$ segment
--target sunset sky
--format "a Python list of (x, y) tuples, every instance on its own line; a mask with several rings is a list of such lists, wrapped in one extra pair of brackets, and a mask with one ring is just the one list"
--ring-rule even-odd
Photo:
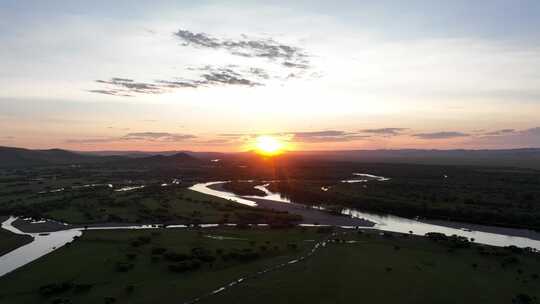
[(35, 1), (3, 0), (0, 4), (0, 145), (33, 148), (63, 148), (75, 150), (148, 150), (241, 151), (259, 134), (274, 136), (290, 143), (292, 148), (307, 150), (416, 148), (497, 148), (540, 147), (540, 1), (183, 1)]

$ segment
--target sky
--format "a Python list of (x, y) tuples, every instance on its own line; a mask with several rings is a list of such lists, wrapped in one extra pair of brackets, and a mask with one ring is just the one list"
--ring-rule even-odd
[(262, 133), (289, 142), (288, 147), (299, 150), (392, 149), (409, 148), (436, 149), (487, 149), (540, 147), (540, 2), (516, 0), (466, 1), (195, 1), (34, 1), (2, 0), (0, 6), (0, 145), (33, 148), (62, 148), (74, 150), (142, 150), (243, 151)]

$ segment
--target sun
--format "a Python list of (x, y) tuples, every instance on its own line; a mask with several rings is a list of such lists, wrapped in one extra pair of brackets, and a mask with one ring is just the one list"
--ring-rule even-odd
[(284, 145), (285, 144), (275, 137), (265, 135), (263, 136), (259, 136), (255, 139), (255, 143), (256, 151), (260, 154), (264, 155), (269, 156), (277, 155), (283, 153)]

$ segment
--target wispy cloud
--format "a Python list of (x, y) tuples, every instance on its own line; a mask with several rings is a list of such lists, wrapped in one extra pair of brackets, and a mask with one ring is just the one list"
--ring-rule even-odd
[(175, 142), (183, 142), (195, 139), (198, 137), (191, 134), (183, 134), (163, 132), (134, 132), (118, 137), (100, 137), (77, 139), (70, 139), (66, 140), (66, 143), (75, 144), (84, 144), (103, 143), (118, 142), (135, 141), (158, 142), (166, 142), (170, 143)]
[[(196, 66), (184, 66), (177, 78), (168, 79), (160, 79), (149, 81), (138, 81), (132, 78), (120, 77), (113, 77), (107, 80), (99, 79), (94, 81), (107, 87), (104, 88), (90, 89), (87, 92), (114, 96), (131, 97), (141, 94), (161, 94), (180, 89), (193, 89), (202, 87), (221, 86), (246, 86), (250, 87), (265, 85), (266, 81), (273, 79), (284, 81), (309, 75), (305, 71), (310, 69), (309, 57), (305, 51), (297, 47), (277, 42), (273, 39), (250, 39), (244, 35), (239, 39), (219, 39), (204, 33), (197, 33), (187, 30), (180, 30), (174, 33), (174, 37), (183, 40), (182, 46), (193, 46), (199, 49), (224, 50), (232, 56), (251, 58), (250, 63), (245, 63), (240, 66), (228, 64), (224, 64), (227, 60), (214, 65)], [(269, 70), (261, 67), (262, 62), (265, 68), (270, 64)]]
[(10, 141), (15, 139), (15, 137), (13, 136), (0, 136), (0, 141)]
[(118, 96), (131, 97), (135, 94), (160, 94), (168, 92), (175, 89), (230, 85), (237, 86), (249, 86), (249, 87), (262, 85), (262, 83), (249, 78), (268, 79), (268, 74), (263, 68), (250, 68), (246, 70), (236, 71), (229, 66), (221, 68), (208, 65), (200, 68), (188, 68), (189, 71), (196, 71), (200, 74), (195, 78), (190, 79), (180, 78), (169, 80), (156, 80), (152, 82), (138, 82), (132, 79), (115, 77), (108, 80), (96, 80), (97, 83), (104, 84), (110, 88), (102, 89), (88, 90), (88, 92)]
[(272, 60), (280, 60), (282, 65), (287, 67), (304, 69), (309, 68), (308, 55), (300, 48), (280, 43), (272, 39), (249, 39), (244, 34), (242, 39), (222, 39), (216, 38), (205, 33), (197, 33), (187, 30), (182, 29), (173, 34), (184, 42), (184, 46), (192, 45), (198, 47), (227, 50), (230, 54), (239, 56), (265, 58)]
[(471, 138), (471, 143), (475, 145), (481, 145), (485, 147), (499, 147), (503, 146), (508, 147), (540, 147), (540, 126), (521, 130), (509, 129), (504, 129), (491, 132), (487, 132), (477, 137)]
[[(253, 81), (246, 78), (240, 73), (233, 70), (229, 68), (220, 68), (206, 67), (204, 71), (207, 71), (200, 76), (205, 80), (198, 82), (202, 85), (210, 85), (214, 84), (219, 85), (219, 84), (232, 85), (256, 86), (261, 84)], [(260, 75), (263, 70), (258, 68), (256, 75)]]
[(108, 143), (115, 142), (121, 140), (118, 138), (98, 137), (93, 137), (95, 138), (87, 138), (73, 139), (69, 139), (65, 140), (65, 143), (70, 144), (89, 144), (104, 143)]
[(174, 142), (183, 141), (196, 138), (196, 135), (186, 134), (178, 134), (163, 132), (139, 132), (137, 133), (129, 133), (122, 137), (123, 140), (138, 140), (159, 141)]
[(399, 135), (404, 131), (409, 130), (406, 128), (378, 128), (376, 129), (366, 129), (360, 130), (360, 132), (374, 134), (388, 136), (394, 136)]
[(97, 89), (93, 90), (88, 90), (88, 92), (93, 93), (109, 95), (127, 97), (133, 97), (133, 95), (127, 94), (124, 90), (118, 91), (120, 90), (114, 90), (100, 89)]
[(461, 132), (451, 131), (443, 131), (441, 132), (425, 133), (421, 133), (415, 134), (412, 136), (422, 139), (446, 139), (455, 138), (466, 137), (470, 136), (469, 134)]
[(366, 135), (355, 132), (351, 132), (336, 130), (324, 130), (322, 131), (312, 131), (290, 132), (262, 133), (227, 133), (217, 135), (223, 137), (237, 139), (246, 141), (261, 135), (268, 135), (281, 137), (285, 140), (295, 142), (311, 143), (320, 142), (342, 142), (365, 139), (371, 137), (371, 136)]
[(532, 128), (522, 131), (523, 133), (527, 134), (540, 136), (540, 127), (534, 127), (536, 128)]
[(96, 80), (96, 82), (106, 84), (112, 85), (117, 87), (122, 88), (130, 92), (138, 93), (151, 94), (161, 93), (162, 89), (157, 85), (150, 83), (136, 82), (132, 79), (122, 78), (112, 78), (108, 81), (104, 80)]
[(518, 132), (514, 129), (500, 129), (502, 130), (498, 130), (484, 133), (483, 135), (492, 136), (496, 136), (507, 135), (512, 134)]
[(326, 131), (302, 132), (296, 132), (290, 133), (293, 137), (293, 141), (300, 142), (341, 142), (357, 140), (364, 139), (371, 136), (363, 135), (353, 132), (340, 131), (332, 130)]

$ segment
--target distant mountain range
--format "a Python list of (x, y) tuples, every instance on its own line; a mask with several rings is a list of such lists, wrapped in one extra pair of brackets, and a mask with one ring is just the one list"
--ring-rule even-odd
[(90, 151), (76, 152), (84, 155), (101, 156), (120, 156), (132, 158), (139, 158), (160, 155), (165, 156), (169, 156), (181, 153), (187, 154), (197, 158), (206, 159), (214, 159), (222, 157), (226, 153), (214, 152), (199, 152), (176, 150), (171, 151), (156, 151), (152, 152), (146, 151)]
[(339, 151), (307, 151), (291, 152), (292, 155), (305, 159), (319, 159), (339, 161), (370, 162), (401, 163), (424, 164), (455, 165), (467, 165), (490, 166), (530, 168), (540, 169), (540, 148), (525, 148), (521, 149), (470, 150), (461, 149), (449, 150), (432, 150), (410, 149), (388, 150), (361, 150)]
[[(524, 149), (476, 150), (425, 150), (413, 149), (391, 150), (360, 150), (338, 151), (296, 151), (288, 153), (282, 157), (292, 160), (314, 160), (337, 161), (366, 162), (405, 163), (422, 164), (461, 165), (497, 166), (540, 169), (540, 148), (528, 148)], [(252, 152), (234, 153), (176, 151), (151, 152), (133, 151), (112, 151), (78, 152), (58, 149), (36, 150), (8, 147), (0, 147), (0, 168), (11, 168), (56, 165), (112, 163), (116, 166), (154, 166), (197, 165), (215, 159), (225, 160), (230, 159), (243, 159), (248, 160), (254, 156)]]
[(147, 155), (140, 154), (138, 158), (121, 155), (103, 155), (77, 152), (59, 149), (37, 150), (9, 147), (0, 147), (0, 168), (14, 168), (61, 165), (94, 164), (104, 164), (109, 163), (116, 166), (171, 166), (181, 164), (196, 164), (201, 161), (195, 157), (183, 152), (178, 152), (167, 155), (155, 155), (151, 154)]

